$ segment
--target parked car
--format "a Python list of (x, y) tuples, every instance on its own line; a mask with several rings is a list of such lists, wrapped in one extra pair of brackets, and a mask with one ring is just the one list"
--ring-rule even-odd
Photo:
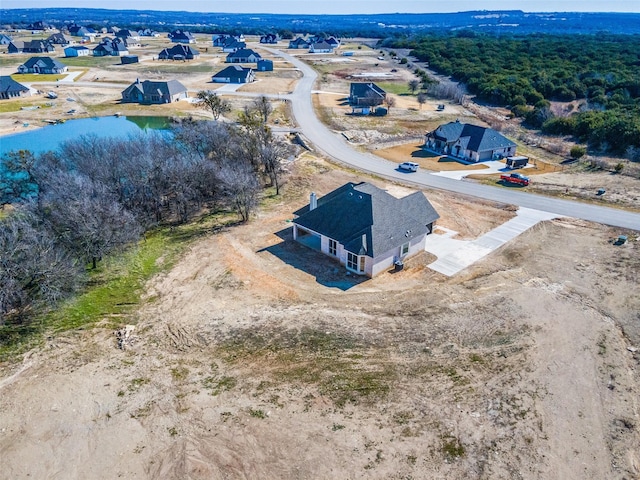
[(413, 172), (417, 172), (419, 166), (420, 165), (414, 162), (404, 162), (400, 164), (399, 163), (398, 169)]

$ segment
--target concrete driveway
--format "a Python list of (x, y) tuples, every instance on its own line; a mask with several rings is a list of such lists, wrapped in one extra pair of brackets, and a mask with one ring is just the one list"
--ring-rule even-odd
[(557, 215), (538, 210), (521, 207), (517, 212), (517, 216), (474, 240), (458, 240), (453, 238), (457, 232), (441, 227), (435, 227), (444, 233), (440, 234), (435, 233), (426, 237), (425, 250), (437, 256), (437, 260), (427, 266), (431, 269), (447, 276), (453, 276), (497, 249), (541, 221), (557, 218)]

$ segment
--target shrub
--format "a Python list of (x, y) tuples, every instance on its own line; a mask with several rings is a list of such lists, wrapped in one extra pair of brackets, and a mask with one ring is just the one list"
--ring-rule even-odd
[(576, 145), (571, 148), (570, 153), (571, 158), (576, 159), (578, 159), (582, 157), (586, 154), (586, 148), (582, 146)]

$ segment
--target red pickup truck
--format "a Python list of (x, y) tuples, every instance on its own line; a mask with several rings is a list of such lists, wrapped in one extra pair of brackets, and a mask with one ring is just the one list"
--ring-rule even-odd
[(528, 186), (530, 182), (529, 178), (521, 174), (517, 173), (512, 173), (510, 174), (503, 174), (500, 176), (500, 180), (507, 183), (511, 183), (520, 185), (524, 186)]

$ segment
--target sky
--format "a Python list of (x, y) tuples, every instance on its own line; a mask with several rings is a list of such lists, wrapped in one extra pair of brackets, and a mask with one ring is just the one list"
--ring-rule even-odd
[(437, 13), (476, 10), (522, 10), (526, 12), (621, 12), (640, 13), (640, 0), (617, 0), (613, 1), (577, 0), (454, 0), (319, 0), (189, 0), (185, 2), (177, 2), (173, 0), (139, 0), (135, 2), (128, 0), (112, 0), (105, 2), (86, 0), (0, 0), (0, 8), (93, 8), (151, 10), (184, 10), (196, 12), (264, 13), (313, 14), (396, 13)]

